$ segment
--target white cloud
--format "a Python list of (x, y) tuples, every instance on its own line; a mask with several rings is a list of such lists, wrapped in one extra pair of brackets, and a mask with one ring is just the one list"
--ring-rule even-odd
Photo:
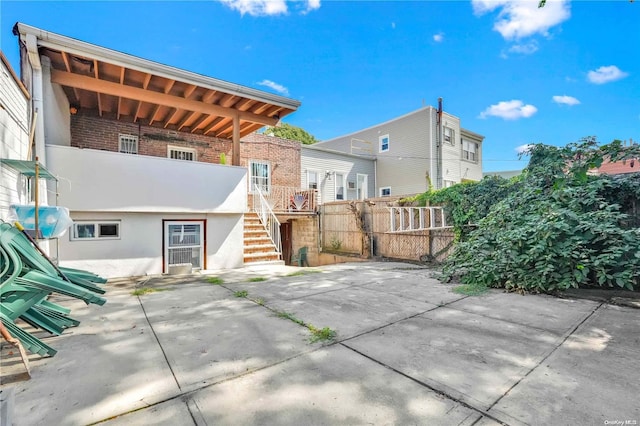
[(499, 117), (508, 120), (515, 120), (521, 118), (529, 118), (537, 112), (537, 108), (534, 106), (529, 104), (525, 105), (521, 100), (513, 100), (509, 101), (502, 101), (497, 104), (489, 106), (478, 117), (483, 119), (492, 116)]
[(510, 53), (514, 53), (526, 55), (532, 54), (538, 50), (538, 42), (535, 40), (530, 41), (530, 42), (522, 44), (515, 44), (511, 46), (508, 50)]
[(256, 83), (259, 85), (268, 87), (281, 94), (285, 96), (289, 96), (289, 92), (287, 88), (281, 85), (270, 80), (263, 80), (263, 81)]
[(443, 41), (444, 39), (444, 33), (441, 32), (433, 35), (433, 39), (434, 41), (439, 43)]
[(558, 104), (562, 104), (571, 106), (580, 104), (580, 101), (576, 98), (571, 96), (563, 95), (557, 95), (552, 97), (553, 101)]
[[(219, 0), (224, 4), (233, 10), (239, 11), (241, 15), (248, 14), (252, 16), (267, 16), (287, 14), (288, 12), (287, 0)], [(294, 1), (301, 14), (306, 14), (311, 11), (319, 9), (321, 4), (321, 0), (306, 0), (302, 1)]]
[(396, 28), (396, 24), (395, 22), (391, 22), (391, 28), (394, 29)]
[(610, 66), (602, 66), (596, 70), (589, 71), (587, 75), (588, 81), (595, 84), (602, 84), (618, 80), (628, 76), (628, 73), (621, 71), (615, 64)]
[(524, 154), (528, 152), (534, 146), (531, 144), (523, 144), (525, 145), (521, 145), (515, 148), (516, 153), (520, 154)]
[(493, 28), (508, 40), (518, 39), (536, 34), (548, 35), (549, 29), (567, 20), (570, 16), (569, 0), (548, 0), (543, 8), (538, 8), (539, 0), (472, 0), (472, 4), (475, 14), (479, 16), (500, 9)]

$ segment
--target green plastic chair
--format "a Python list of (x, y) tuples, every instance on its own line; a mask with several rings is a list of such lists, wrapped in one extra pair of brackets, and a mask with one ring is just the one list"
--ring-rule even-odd
[(297, 263), (299, 267), (300, 266), (304, 266), (306, 264), (307, 268), (309, 265), (307, 255), (308, 247), (304, 246), (299, 249), (297, 254), (292, 254), (291, 260), (290, 264)]

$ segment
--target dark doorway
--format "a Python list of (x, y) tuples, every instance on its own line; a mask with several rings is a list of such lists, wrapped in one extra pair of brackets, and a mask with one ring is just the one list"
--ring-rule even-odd
[(291, 265), (292, 243), (292, 225), (291, 221), (287, 221), (280, 225), (281, 236), (282, 248), (282, 253), (283, 259), (286, 265)]

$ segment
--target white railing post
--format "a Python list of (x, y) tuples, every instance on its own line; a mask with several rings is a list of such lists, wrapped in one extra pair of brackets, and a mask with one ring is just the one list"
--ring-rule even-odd
[(253, 196), (254, 200), (253, 204), (254, 206), (254, 210), (258, 215), (262, 224), (265, 228), (280, 257), (282, 256), (282, 249), (280, 229), (280, 224), (264, 196), (258, 185), (254, 185), (254, 192)]

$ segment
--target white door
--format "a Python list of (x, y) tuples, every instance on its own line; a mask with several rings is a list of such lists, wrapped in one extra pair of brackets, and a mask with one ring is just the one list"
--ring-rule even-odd
[(165, 248), (166, 270), (168, 271), (170, 266), (191, 264), (192, 268), (196, 270), (203, 268), (204, 228), (204, 221), (166, 221), (164, 233), (165, 235)]
[(357, 174), (357, 199), (359, 200), (363, 200), (367, 198), (368, 198), (368, 175), (364, 174)]

